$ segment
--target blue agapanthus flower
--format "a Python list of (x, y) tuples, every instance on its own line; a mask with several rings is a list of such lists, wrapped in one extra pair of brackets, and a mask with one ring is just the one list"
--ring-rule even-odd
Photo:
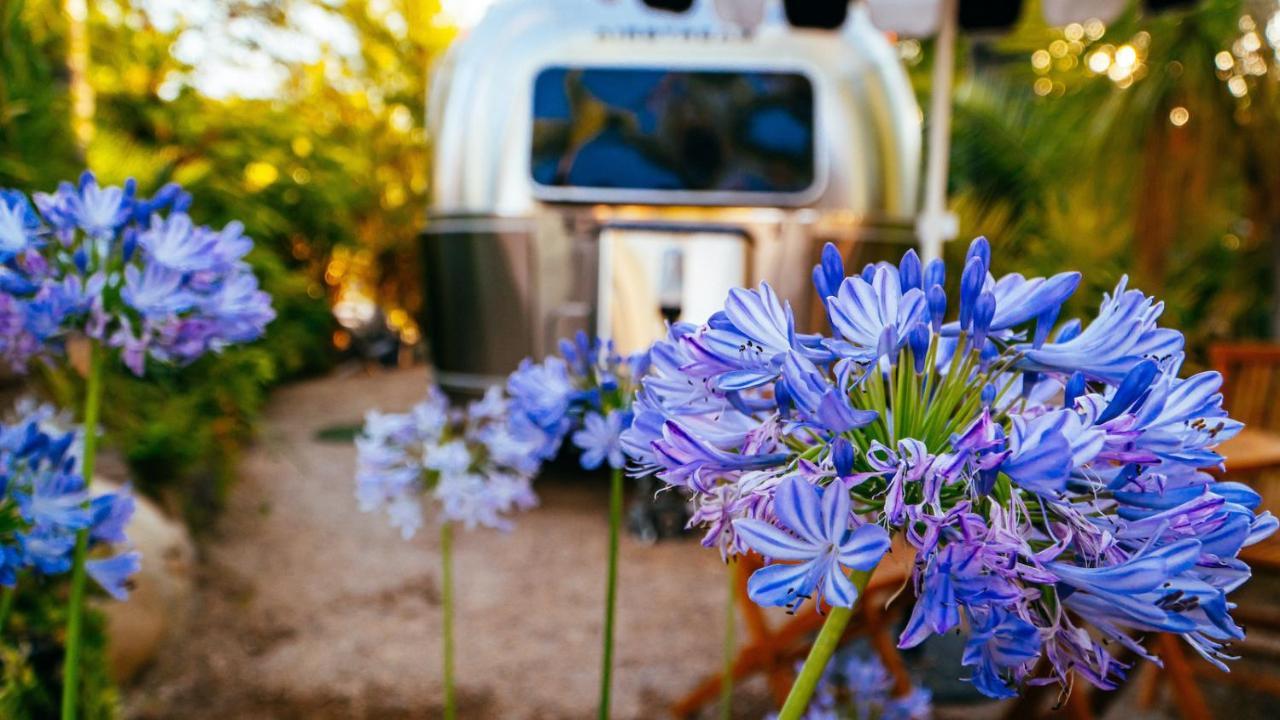
[(786, 302), (767, 287), (731, 292), (724, 309), (703, 326), (678, 325), (650, 351), (651, 367), (636, 396), (634, 422), (620, 439), (635, 468), (693, 494), (694, 522), (706, 528), (705, 542), (727, 556), (754, 550), (772, 561), (750, 580), (756, 602), (794, 606), (811, 596), (821, 605), (851, 607), (857, 598), (846, 571), (873, 567), (891, 535), (912, 546), (914, 604), (899, 644), (913, 647), (936, 634), (957, 631), (967, 636), (963, 662), (975, 687), (992, 698), (1013, 695), (1043, 659), (1049, 678), (1069, 688), (1072, 674), (1106, 690), (1116, 687), (1128, 668), (1110, 653), (1117, 644), (1150, 658), (1133, 636), (1147, 630), (1178, 634), (1208, 661), (1225, 669), (1227, 645), (1243, 638), (1227, 596), (1250, 577), (1239, 551), (1276, 531), (1277, 523), (1249, 488), (1213, 477), (1223, 461), (1215, 447), (1242, 427), (1223, 409), (1217, 373), (1181, 374), (1183, 336), (1158, 324), (1163, 305), (1121, 280), (1090, 323), (1058, 317), (1081, 277), (1072, 271), (1045, 278), (993, 275), (991, 245), (981, 237), (970, 246), (951, 297), (941, 261), (923, 265), (911, 251), (896, 265), (877, 263), (849, 276), (835, 247), (827, 246), (812, 276), (832, 329), (825, 337), (798, 333)]
[(798, 607), (804, 600), (816, 596), (818, 601), (834, 606), (851, 607), (860, 594), (847, 575), (846, 568), (865, 571), (874, 568), (889, 549), (890, 537), (883, 527), (869, 524), (851, 528), (850, 498), (839, 486), (822, 492), (812, 484), (792, 476), (782, 481), (774, 497), (776, 524), (756, 519), (735, 520), (734, 529), (747, 545), (767, 559), (784, 562), (769, 565), (750, 577), (748, 588), (751, 599), (762, 605)]
[(505, 530), (510, 528), (509, 513), (534, 507), (538, 502), (530, 484), (539, 466), (536, 454), (546, 441), (542, 430), (514, 416), (501, 389), (493, 388), (482, 399), (462, 408), (452, 407), (447, 397), (433, 385), (422, 402), (403, 415), (371, 411), (366, 417), (362, 433), (357, 438), (356, 498), (363, 512), (382, 510), (407, 540), (424, 525), (423, 504), (433, 500), (441, 521), (460, 523), (468, 528), (482, 526)]
[(35, 240), (41, 227), (41, 221), (30, 202), (23, 194), (12, 190), (0, 189), (0, 262), (7, 262), (30, 248)]
[[(26, 407), (20, 420), (11, 424), (0, 423), (0, 585), (13, 587), (25, 572), (49, 576), (70, 571), (78, 531), (88, 529), (91, 546), (127, 546), (126, 530), (134, 511), (134, 501), (127, 491), (91, 495), (77, 464), (78, 443), (76, 433), (60, 430), (50, 407)], [(141, 555), (130, 550), (111, 556), (96, 556), (86, 564), (90, 574), (111, 596), (122, 600), (128, 597), (128, 579), (140, 569)]]
[(141, 554), (135, 551), (122, 553), (111, 557), (89, 559), (85, 564), (86, 573), (110, 595), (117, 600), (124, 600), (128, 599), (129, 579), (141, 569)]
[(580, 460), (585, 469), (595, 469), (607, 462), (611, 468), (622, 468), (626, 460), (620, 435), (633, 423), (632, 401), (638, 379), (649, 369), (647, 353), (625, 359), (615, 351), (612, 342), (590, 337), (580, 331), (572, 340), (561, 340), (559, 355), (549, 356), (540, 363), (526, 358), (509, 377), (506, 386), (513, 416), (520, 422), (536, 427), (544, 436), (538, 454), (540, 459), (549, 460), (557, 454), (565, 438), (571, 436), (574, 445), (581, 451)]
[(62, 183), (54, 193), (36, 193), (34, 204), (17, 191), (0, 190), (0, 354), (14, 370), (23, 371), (32, 358), (59, 353), (67, 336), (81, 334), (119, 350), (127, 367), (141, 376), (149, 359), (182, 365), (231, 345), (258, 339), (274, 316), (269, 296), (259, 288), (257, 278), (244, 259), (253, 244), (236, 221), (219, 231), (196, 225), (186, 212), (192, 198), (175, 185), (164, 186), (152, 199), (139, 198), (132, 180), (121, 187), (101, 187), (92, 173), (85, 172), (78, 184)]
[[(841, 355), (862, 362), (869, 362), (883, 355), (895, 355), (907, 341), (910, 330), (923, 322), (927, 307), (925, 293), (918, 287), (902, 287), (902, 276), (896, 267), (880, 266), (875, 269), (869, 281), (857, 276), (845, 278), (835, 297), (826, 299), (831, 322), (839, 338), (839, 342), (832, 343)], [(918, 264), (913, 253), (908, 256), (910, 264)]]
[(1022, 670), (1039, 657), (1042, 645), (1039, 629), (1029, 621), (998, 607), (988, 609), (972, 606), (970, 614), (972, 625), (964, 649), (962, 664), (973, 669), (972, 682), (985, 695), (995, 698), (1015, 697), (1017, 693), (1010, 685), (1008, 676), (1011, 667), (1017, 669), (1019, 681), (1023, 676)]
[(631, 423), (630, 410), (612, 410), (606, 415), (592, 411), (584, 415), (582, 428), (573, 434), (573, 442), (581, 451), (581, 465), (587, 469), (596, 469), (607, 461), (610, 467), (621, 468), (625, 463), (625, 458), (620, 441), (621, 432)]

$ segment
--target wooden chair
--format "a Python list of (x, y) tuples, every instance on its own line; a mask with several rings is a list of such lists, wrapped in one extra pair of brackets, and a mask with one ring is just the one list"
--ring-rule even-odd
[[(1263, 506), (1280, 513), (1280, 498), (1274, 497), (1280, 486), (1280, 431), (1280, 345), (1250, 342), (1214, 345), (1210, 350), (1211, 365), (1223, 375), (1224, 404), (1231, 416), (1246, 425), (1240, 434), (1220, 446), (1219, 451), (1226, 459), (1226, 477), (1250, 483), (1263, 497)], [(1280, 572), (1280, 538), (1274, 537), (1266, 541), (1245, 549), (1240, 557), (1253, 566)]]
[[(810, 603), (778, 627), (771, 624), (763, 609), (750, 600), (747, 594), (747, 580), (752, 573), (764, 565), (759, 557), (753, 554), (738, 559), (736, 564), (738, 607), (749, 637), (748, 644), (740, 649), (733, 664), (732, 674), (735, 683), (755, 675), (764, 675), (776, 703), (779, 707), (785, 699), (794, 679), (795, 665), (807, 655), (811, 638), (822, 626), (826, 616), (818, 614)], [(865, 636), (894, 680), (894, 693), (903, 695), (910, 690), (911, 681), (891, 633), (896, 608), (885, 607), (908, 579), (913, 558), (908, 545), (895, 543), (894, 549), (875, 571), (858, 604), (858, 610), (842, 642)], [(707, 677), (688, 694), (672, 706), (672, 714), (677, 718), (688, 718), (718, 700), (722, 681), (721, 672)]]
[(1258, 342), (1214, 344), (1209, 351), (1210, 365), (1222, 375), (1224, 402), (1233, 417), (1251, 427), (1274, 430), (1280, 427), (1280, 408), (1276, 408), (1274, 401), (1280, 393), (1280, 345)]

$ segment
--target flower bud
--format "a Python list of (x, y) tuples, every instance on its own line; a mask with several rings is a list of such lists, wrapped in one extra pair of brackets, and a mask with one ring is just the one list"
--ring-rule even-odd
[(981, 348), (985, 343), (988, 332), (996, 310), (996, 301), (994, 295), (989, 292), (982, 292), (974, 304), (973, 319), (974, 345)]
[(922, 323), (917, 325), (908, 333), (908, 342), (912, 351), (915, 369), (917, 373), (923, 373), (931, 335), (927, 327)]
[(941, 285), (935, 284), (929, 288), (926, 296), (932, 329), (936, 333), (941, 332), (941, 328), (944, 320), (947, 306), (947, 296)]
[(973, 313), (974, 305), (985, 284), (986, 274), (986, 269), (980, 258), (975, 257), (968, 260), (961, 278), (959, 315), (960, 329), (964, 331), (970, 329)]
[(845, 437), (837, 437), (831, 445), (831, 456), (836, 475), (842, 478), (850, 476), (853, 472), (853, 466), (855, 458), (855, 451), (851, 443)]
[(914, 249), (910, 249), (903, 257), (900, 263), (899, 268), (900, 281), (901, 287), (904, 292), (910, 289), (921, 289), (922, 281), (922, 273), (920, 260)]
[(970, 260), (976, 257), (980, 259), (983, 267), (984, 271), (989, 271), (991, 262), (991, 251), (989, 241), (983, 236), (979, 236), (973, 240), (966, 254), (966, 266)]
[(1081, 372), (1077, 371), (1072, 374), (1065, 387), (1064, 392), (1064, 407), (1069, 409), (1074, 407), (1076, 400), (1087, 391), (1085, 376)]
[(929, 288), (935, 285), (945, 285), (945, 264), (943, 260), (936, 258), (929, 262), (924, 271), (923, 278), (923, 287)]

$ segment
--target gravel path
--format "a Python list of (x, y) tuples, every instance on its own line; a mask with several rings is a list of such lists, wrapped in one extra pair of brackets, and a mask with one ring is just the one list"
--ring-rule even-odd
[[(353, 448), (349, 443), (322, 442), (315, 435), (322, 429), (356, 424), (368, 408), (405, 409), (420, 397), (428, 376), (417, 369), (364, 377), (328, 378), (287, 387), (276, 393), (264, 421), (260, 443), (245, 455), (240, 480), (213, 538), (206, 540), (193, 621), (186, 637), (172, 643), (137, 688), (128, 693), (128, 715), (137, 718), (438, 718), (441, 699), (439, 645), (440, 626), (437, 539), (430, 530), (405, 543), (380, 516), (359, 513), (352, 498)], [(565, 477), (540, 482), (543, 507), (520, 518), (515, 533), (461, 532), (456, 543), (458, 678), (462, 718), (584, 718), (594, 715), (606, 545), (606, 482), (595, 477)], [(618, 718), (660, 718), (671, 701), (719, 663), (724, 569), (715, 554), (685, 540), (648, 547), (623, 539), (614, 716)], [(763, 712), (749, 685), (739, 703), (756, 718)]]

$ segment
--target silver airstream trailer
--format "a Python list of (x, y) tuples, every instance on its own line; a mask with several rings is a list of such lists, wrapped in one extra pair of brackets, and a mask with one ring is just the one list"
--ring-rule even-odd
[(433, 185), (423, 248), (426, 295), (424, 323), (439, 382), (451, 392), (473, 392), (500, 380), (524, 357), (545, 355), (559, 338), (580, 329), (612, 337), (622, 350), (639, 349), (661, 333), (664, 319), (703, 320), (722, 303), (728, 288), (768, 281), (791, 302), (801, 328), (817, 323), (822, 314), (808, 282), (810, 269), (827, 240), (849, 249), (869, 239), (911, 241), (920, 154), (920, 113), (895, 49), (855, 2), (837, 28), (797, 28), (786, 19), (781, 0), (696, 0), (684, 13), (654, 9), (641, 0), (507, 0), (496, 3), (478, 25), (454, 45), (436, 70), (427, 112), (434, 152)]

